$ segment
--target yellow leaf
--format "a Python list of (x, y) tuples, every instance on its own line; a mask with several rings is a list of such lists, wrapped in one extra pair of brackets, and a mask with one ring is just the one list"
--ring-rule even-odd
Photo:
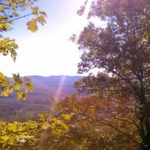
[(47, 17), (47, 15), (44, 11), (40, 11), (40, 15), (41, 14)]
[(19, 15), (18, 13), (14, 11), (14, 12), (11, 13), (16, 17), (20, 16)]
[(4, 6), (0, 6), (0, 11), (3, 12), (4, 12)]
[(35, 19), (33, 19), (27, 23), (28, 27), (28, 30), (32, 31), (33, 32), (34, 32), (38, 30), (37, 25), (37, 20)]
[(25, 100), (26, 98), (25, 94), (23, 92), (19, 91), (17, 93), (17, 98), (18, 100), (21, 99)]
[(34, 15), (38, 15), (39, 8), (37, 7), (33, 7), (32, 10)]
[(16, 8), (16, 7), (15, 3), (10, 3), (10, 5), (11, 9), (15, 10)]
[(13, 78), (16, 83), (18, 84), (22, 84), (23, 83), (21, 77), (20, 79), (20, 75), (18, 74), (13, 74)]
[(25, 5), (24, 7), (23, 5), (21, 8), (22, 11), (25, 11), (26, 9)]
[(4, 90), (1, 94), (1, 96), (3, 96), (7, 97), (9, 94), (9, 90), (7, 89), (8, 90)]
[(0, 30), (2, 30), (4, 26), (3, 24), (0, 24)]
[(10, 30), (11, 28), (10, 24), (5, 24), (5, 28), (6, 30)]
[(146, 38), (142, 38), (142, 42), (144, 43), (148, 41)]
[(20, 90), (20, 84), (16, 83), (15, 82), (14, 87), (16, 90)]
[(46, 23), (44, 16), (40, 15), (37, 19), (38, 19), (38, 22), (43, 23), (41, 24)]
[(67, 114), (62, 114), (62, 117), (66, 120), (71, 120), (72, 116), (73, 115)]

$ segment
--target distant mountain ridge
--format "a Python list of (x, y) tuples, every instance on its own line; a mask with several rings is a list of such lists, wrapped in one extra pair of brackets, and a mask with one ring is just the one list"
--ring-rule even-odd
[[(42, 76), (35, 75), (31, 76), (28, 76), (31, 80), (35, 87), (34, 86), (34, 91), (32, 93), (28, 93), (27, 96), (27, 100), (24, 102), (29, 103), (38, 103), (38, 104), (42, 103), (46, 103), (52, 98), (50, 97), (55, 97), (59, 99), (61, 99), (70, 95), (77, 92), (75, 88), (73, 86), (74, 82), (82, 78), (82, 76), (70, 76), (66, 75), (54, 76), (46, 76), (48, 77)], [(15, 99), (16, 101), (16, 97), (13, 95), (12, 95), (8, 97), (10, 99), (10, 98), (14, 100)], [(7, 96), (6, 98), (4, 98), (0, 97), (0, 99), (7, 99)]]
[(50, 101), (52, 97), (55, 97), (59, 99), (63, 99), (63, 98), (68, 96), (74, 93), (76, 93), (76, 89), (74, 88), (73, 87), (73, 83), (78, 80), (82, 78), (81, 76), (50, 76), (46, 77), (40, 76), (28, 76), (32, 81), (32, 82), (35, 86), (34, 90), (32, 93), (28, 93), (27, 95), (27, 99), (25, 101), (21, 100), (17, 100), (15, 95), (13, 94), (7, 97), (0, 97), (0, 120), (12, 121), (16, 120), (20, 121), (24, 121), (30, 119), (34, 119), (41, 113), (47, 112), (51, 109), (51, 105)]
[[(82, 78), (80, 77), (82, 76), (67, 76), (61, 75), (63, 76), (50, 76), (46, 77), (40, 76), (30, 76), (30, 78), (35, 86), (34, 91), (33, 93), (28, 94), (27, 100), (31, 99), (33, 99), (29, 96), (37, 94), (43, 96), (41, 95), (51, 98), (51, 97), (55, 97), (59, 99), (63, 98), (72, 94), (78, 91), (73, 87), (74, 82)], [(45, 100), (42, 98), (41, 96), (42, 100)]]

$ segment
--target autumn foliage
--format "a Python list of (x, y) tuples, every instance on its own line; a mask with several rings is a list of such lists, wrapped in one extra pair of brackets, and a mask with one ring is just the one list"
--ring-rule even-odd
[(93, 148), (96, 150), (112, 149), (113, 150), (125, 148), (124, 149), (138, 150), (141, 140), (138, 129), (138, 120), (134, 112), (134, 104), (126, 100), (119, 100), (109, 99), (109, 101), (105, 99), (100, 99), (96, 97), (77, 98), (75, 94), (60, 101), (50, 113), (42, 114), (39, 119), (34, 121), (20, 122), (11, 122), (13, 123), (0, 122), (1, 133), (0, 136), (0, 144), (3, 149), (24, 149), (31, 148), (29, 149), (51, 150), (51, 149), (60, 150), (64, 149), (67, 150), (74, 149), (92, 150)]
[[(9, 56), (10, 55), (14, 62), (16, 59), (18, 46), (15, 42), (15, 39), (12, 39), (8, 37), (3, 36), (8, 34), (4, 34), (5, 32), (13, 30), (14, 25), (17, 21), (18, 20), (25, 17), (29, 17), (30, 18), (28, 22), (27, 21), (28, 30), (32, 31), (33, 32), (37, 31), (38, 27), (38, 23), (42, 24), (42, 25), (47, 22), (45, 20), (46, 14), (44, 11), (40, 11), (38, 7), (35, 6), (35, 4), (36, 0), (21, 0), (23, 1), (17, 0), (10, 1), (8, 0), (1, 0), (0, 3), (0, 33), (1, 31), (0, 40), (0, 53), (5, 56)], [(20, 99), (20, 98), (25, 99), (26, 97), (26, 93), (33, 90), (33, 86), (31, 83), (30, 79), (26, 78), (21, 78), (19, 74), (12, 74), (12, 78), (9, 78), (5, 76), (1, 71), (0, 73), (0, 88), (1, 96), (7, 96), (13, 92), (15, 91), (16, 95), (17, 93), (17, 98)]]

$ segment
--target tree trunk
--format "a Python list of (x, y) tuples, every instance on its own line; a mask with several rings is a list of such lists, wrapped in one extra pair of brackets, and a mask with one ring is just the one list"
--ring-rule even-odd
[(147, 101), (147, 100), (144, 87), (142, 86), (138, 89), (137, 93), (138, 99), (138, 109), (137, 116), (140, 122), (139, 121), (140, 129), (140, 135), (142, 140), (141, 145), (141, 150), (150, 150), (150, 105)]
[(139, 119), (140, 123), (140, 135), (142, 139), (141, 148), (141, 150), (150, 150), (150, 118), (148, 113), (147, 115), (145, 108), (141, 108), (140, 111), (139, 117), (140, 115)]

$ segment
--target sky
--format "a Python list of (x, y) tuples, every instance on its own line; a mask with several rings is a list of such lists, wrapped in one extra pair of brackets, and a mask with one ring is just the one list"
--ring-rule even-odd
[(47, 76), (54, 75), (77, 75), (77, 65), (80, 61), (80, 54), (76, 44), (70, 41), (69, 39), (74, 33), (79, 34), (87, 22), (85, 15), (81, 17), (77, 15), (77, 11), (80, 7), (80, 6), (84, 4), (84, 0), (39, 0), (37, 4), (41, 10), (44, 10), (47, 14), (46, 22), (48, 22), (43, 26), (39, 26), (39, 30), (37, 32), (33, 33), (27, 30), (26, 22), (30, 19), (29, 18), (25, 18), (15, 22), (14, 29), (7, 34), (10, 38), (14, 38), (19, 46), (17, 58), (15, 64), (9, 55), (8, 57), (0, 56), (1, 69), (0, 71), (9, 76), (13, 73), (18, 73), (22, 76), (35, 75)]

